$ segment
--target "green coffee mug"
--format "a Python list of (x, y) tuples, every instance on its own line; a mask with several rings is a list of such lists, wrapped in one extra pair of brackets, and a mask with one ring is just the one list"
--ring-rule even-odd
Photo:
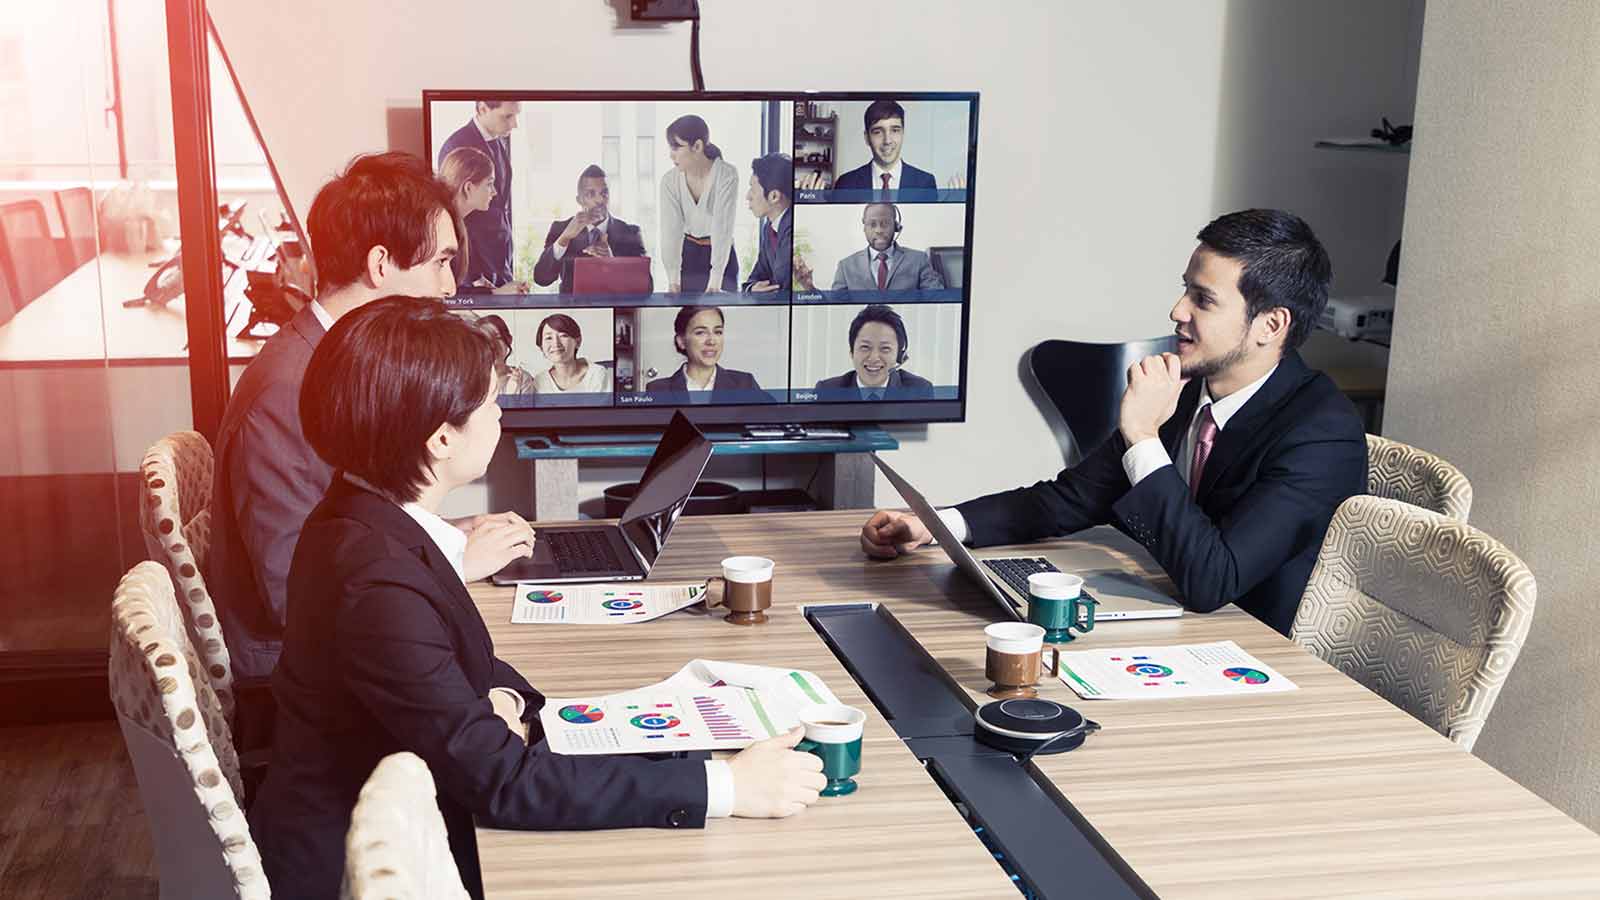
[(1046, 628), (1044, 640), (1049, 643), (1065, 643), (1075, 639), (1072, 628), (1083, 634), (1093, 630), (1097, 601), (1082, 590), (1083, 580), (1080, 576), (1057, 572), (1043, 572), (1030, 575), (1028, 581), (1029, 589), (1027, 622)]
[(807, 736), (796, 746), (797, 750), (814, 754), (822, 761), (822, 771), (827, 780), (826, 786), (819, 792), (822, 797), (848, 796), (859, 788), (853, 777), (861, 771), (862, 739), (865, 715), (861, 710), (849, 706), (828, 704), (810, 706), (802, 711), (799, 717)]

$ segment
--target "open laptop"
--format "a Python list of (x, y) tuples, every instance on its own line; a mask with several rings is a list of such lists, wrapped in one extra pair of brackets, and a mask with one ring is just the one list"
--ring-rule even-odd
[(638, 491), (617, 524), (580, 525), (538, 528), (533, 557), (514, 561), (493, 576), (494, 584), (505, 585), (520, 581), (565, 582), (641, 580), (647, 576), (713, 453), (712, 443), (680, 412), (675, 414), (656, 449), (640, 481)]
[(574, 259), (572, 285), (574, 294), (648, 294), (652, 291), (651, 261), (650, 257), (591, 257), (585, 256)]
[(1095, 612), (1095, 622), (1180, 617), (1184, 609), (1175, 600), (1158, 592), (1141, 578), (1116, 568), (1088, 570), (1072, 565), (1065, 551), (1046, 551), (1039, 555), (1023, 556), (997, 551), (972, 551), (958, 541), (926, 499), (876, 454), (871, 454), (875, 463), (895, 487), (907, 504), (934, 536), (938, 544), (959, 570), (985, 589), (1010, 617), (1024, 619), (1028, 575), (1038, 572), (1060, 571), (1051, 558), (1061, 559), (1064, 569), (1085, 578), (1084, 592), (1099, 602)]

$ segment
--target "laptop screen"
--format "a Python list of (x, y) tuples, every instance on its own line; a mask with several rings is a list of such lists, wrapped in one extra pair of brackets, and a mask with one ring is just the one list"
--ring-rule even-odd
[(622, 515), (620, 525), (625, 535), (641, 555), (647, 567), (653, 565), (665, 544), (668, 534), (681, 514), (713, 451), (713, 446), (681, 412), (674, 415), (641, 479), (637, 493)]

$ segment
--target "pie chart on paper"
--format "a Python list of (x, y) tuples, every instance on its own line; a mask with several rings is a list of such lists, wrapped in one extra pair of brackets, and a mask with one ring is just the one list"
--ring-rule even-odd
[(1222, 675), (1234, 681), (1252, 685), (1264, 684), (1269, 681), (1269, 676), (1262, 671), (1246, 667), (1230, 667), (1224, 669)]
[(528, 601), (541, 604), (558, 603), (564, 599), (563, 594), (557, 591), (533, 590), (528, 592), (525, 596)]
[(567, 705), (557, 712), (562, 720), (577, 724), (598, 722), (604, 718), (604, 713), (600, 708), (589, 704), (580, 704)]

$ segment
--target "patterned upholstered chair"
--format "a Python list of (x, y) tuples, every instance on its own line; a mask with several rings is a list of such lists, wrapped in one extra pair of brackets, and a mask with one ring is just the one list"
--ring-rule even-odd
[(389, 755), (379, 762), (361, 790), (346, 838), (346, 866), (340, 897), (350, 900), (452, 900), (467, 897), (448, 844), (447, 830), (437, 804), (434, 782), (424, 762), (411, 752)]
[(1469, 525), (1394, 499), (1360, 495), (1345, 500), (1334, 516), (1292, 628), (1293, 640), (1468, 750), (1472, 748), (1521, 649), (1531, 624), (1536, 598), (1535, 578), (1525, 564), (1499, 542)]
[(206, 674), (231, 722), (235, 704), (229, 656), (215, 608), (201, 572), (210, 544), (210, 503), (213, 481), (213, 453), (205, 437), (194, 431), (182, 431), (166, 436), (149, 448), (141, 464), (142, 486), (141, 527), (150, 556), (166, 566), (181, 597), (190, 638), (204, 660)]
[(1462, 522), (1467, 522), (1472, 499), (1472, 489), (1469, 481), (1456, 467), (1438, 456), (1418, 448), (1368, 433), (1366, 437), (1368, 452), (1368, 494), (1399, 500), (1439, 513)]
[(163, 897), (238, 898), (253, 900), (271, 896), (240, 802), (239, 765), (221, 706), (207, 679), (197, 677), (201, 665), (188, 637), (170, 579), (163, 566), (146, 560), (129, 571), (118, 585), (113, 602), (109, 676), (111, 697), (133, 765), (156, 847)]

